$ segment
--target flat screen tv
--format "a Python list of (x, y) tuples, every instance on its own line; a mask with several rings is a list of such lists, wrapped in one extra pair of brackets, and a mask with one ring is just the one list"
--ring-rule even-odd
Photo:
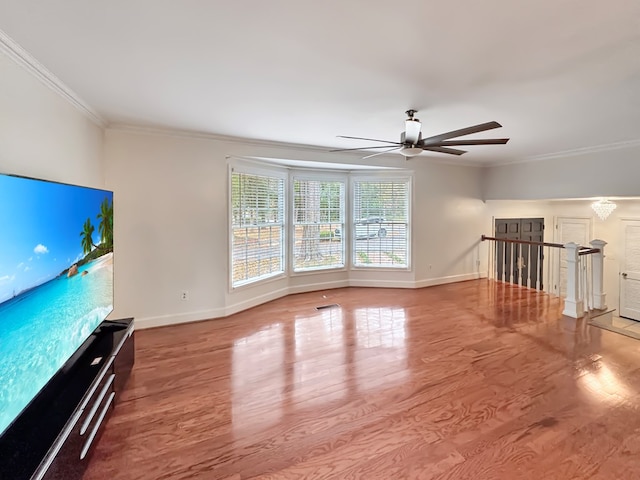
[(113, 192), (8, 175), (0, 175), (0, 437), (48, 382), (109, 314), (113, 307)]

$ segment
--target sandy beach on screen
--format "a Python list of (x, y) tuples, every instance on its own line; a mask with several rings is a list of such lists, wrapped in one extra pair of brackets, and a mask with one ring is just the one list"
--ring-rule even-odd
[(102, 268), (111, 267), (113, 266), (113, 252), (110, 252), (96, 259), (93, 264), (88, 270), (88, 272), (92, 272)]

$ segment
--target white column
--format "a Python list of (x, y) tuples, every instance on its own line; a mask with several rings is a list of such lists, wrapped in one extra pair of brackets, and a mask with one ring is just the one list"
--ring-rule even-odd
[(591, 247), (599, 249), (600, 252), (592, 254), (592, 288), (594, 303), (593, 308), (603, 310), (607, 308), (606, 303), (606, 295), (604, 292), (604, 266), (603, 262), (605, 257), (604, 252), (604, 248), (608, 243), (600, 239), (595, 239), (590, 242)]
[(566, 297), (563, 304), (565, 304), (563, 314), (573, 318), (581, 318), (584, 314), (583, 301), (579, 286), (580, 285), (579, 274), (580, 276), (578, 257), (578, 251), (579, 245), (572, 242), (564, 244), (567, 255), (567, 280)]

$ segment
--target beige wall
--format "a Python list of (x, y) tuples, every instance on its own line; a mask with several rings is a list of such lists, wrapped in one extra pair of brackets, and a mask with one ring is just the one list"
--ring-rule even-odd
[[(227, 156), (260, 156), (313, 161), (364, 164), (357, 155), (338, 156), (316, 149), (251, 142), (227, 141), (188, 135), (152, 134), (119, 129), (104, 130), (65, 99), (7, 56), (0, 54), (0, 172), (115, 190), (115, 310), (111, 317), (136, 316), (142, 325), (155, 325), (222, 316), (289, 293), (350, 285), (415, 287), (478, 277), (478, 243), (485, 207), (481, 199), (481, 169), (442, 165), (426, 159), (404, 160), (401, 156), (373, 158), (375, 165), (414, 170), (412, 224), (413, 229), (412, 252), (414, 269), (405, 272), (363, 271), (302, 274), (232, 291), (228, 287), (227, 180)], [(188, 290), (191, 298), (186, 302), (179, 299), (181, 290)]]
[[(106, 134), (107, 185), (115, 191), (115, 230), (117, 253), (116, 312), (121, 315), (135, 315), (142, 326), (166, 324), (222, 316), (289, 293), (349, 285), (414, 287), (478, 277), (478, 241), (485, 216), (485, 206), (481, 199), (481, 170), (474, 168), (443, 165), (420, 159), (409, 162), (397, 157), (377, 158), (376, 164), (414, 170), (412, 225), (413, 229), (412, 251), (414, 268), (409, 272), (370, 271), (336, 272), (296, 275), (230, 291), (228, 285), (227, 158), (254, 156), (324, 162), (359, 163), (359, 156), (338, 156), (322, 150), (173, 134), (154, 133), (111, 128)], [(190, 298), (187, 302), (180, 299), (181, 290), (189, 290)]]
[(640, 196), (640, 146), (629, 145), (625, 148), (620, 147), (604, 151), (595, 151), (556, 158), (497, 166), (487, 168), (484, 173), (484, 198), (488, 200), (520, 200), (565, 199), (607, 196)]
[(0, 172), (27, 176), (100, 188), (104, 188), (103, 155), (103, 130), (63, 98), (45, 85), (7, 56), (0, 52)]

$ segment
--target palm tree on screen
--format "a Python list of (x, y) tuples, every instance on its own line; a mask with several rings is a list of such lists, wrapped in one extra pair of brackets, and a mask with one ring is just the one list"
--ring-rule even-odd
[(98, 226), (98, 229), (101, 236), (101, 247), (109, 252), (113, 249), (113, 204), (109, 202), (108, 198), (105, 198), (100, 207), (100, 212), (97, 216), (100, 222)]
[(95, 229), (91, 222), (90, 218), (87, 218), (86, 222), (84, 223), (82, 232), (80, 232), (81, 240), (81, 244), (85, 255), (91, 252), (94, 245), (92, 240), (92, 236)]

